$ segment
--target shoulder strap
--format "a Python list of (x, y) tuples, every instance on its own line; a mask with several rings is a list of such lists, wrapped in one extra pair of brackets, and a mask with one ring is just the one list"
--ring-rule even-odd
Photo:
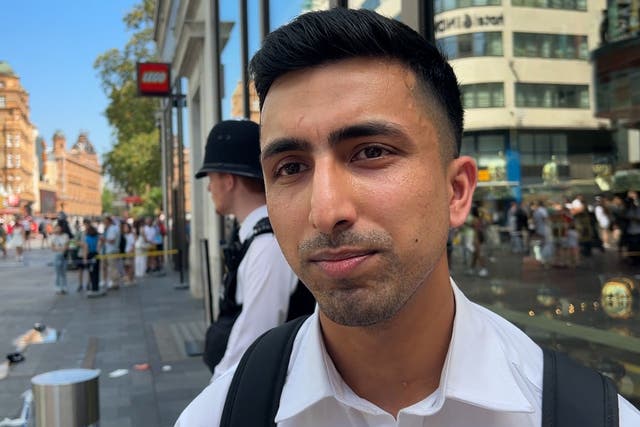
[(618, 402), (617, 391), (611, 380), (596, 371), (578, 364), (570, 359), (566, 355), (547, 349), (543, 349), (544, 359), (542, 411), (542, 427), (618, 427)]
[(281, 393), (285, 382), (292, 348), (295, 338), (300, 327), (307, 317), (301, 317), (268, 331), (260, 337), (247, 349), (237, 367), (227, 395), (219, 427), (275, 427), (275, 417), (278, 411)]
[(221, 246), (224, 255), (227, 271), (223, 280), (223, 293), (221, 297), (220, 306), (222, 311), (237, 314), (243, 308), (235, 302), (235, 298), (237, 287), (237, 271), (239, 266), (254, 238), (260, 234), (271, 233), (272, 229), (268, 217), (259, 220), (254, 226), (252, 233), (241, 245), (237, 239), (229, 243), (223, 242)]

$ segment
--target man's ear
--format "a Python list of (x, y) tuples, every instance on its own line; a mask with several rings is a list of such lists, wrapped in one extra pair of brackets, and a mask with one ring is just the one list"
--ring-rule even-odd
[(477, 167), (474, 159), (467, 156), (462, 156), (450, 162), (448, 169), (449, 195), (450, 225), (452, 229), (460, 226), (465, 222), (472, 204), (473, 194), (476, 186), (477, 178)]
[(237, 183), (237, 178), (235, 175), (228, 173), (222, 173), (221, 178), (223, 185), (224, 189), (228, 191), (231, 191)]

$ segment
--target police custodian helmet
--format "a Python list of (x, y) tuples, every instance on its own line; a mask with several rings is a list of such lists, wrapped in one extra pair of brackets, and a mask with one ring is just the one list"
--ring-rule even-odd
[(255, 122), (247, 120), (225, 120), (215, 125), (208, 136), (205, 150), (204, 163), (194, 177), (199, 178), (207, 176), (208, 172), (221, 172), (262, 179), (262, 171), (260, 163), (259, 126)]

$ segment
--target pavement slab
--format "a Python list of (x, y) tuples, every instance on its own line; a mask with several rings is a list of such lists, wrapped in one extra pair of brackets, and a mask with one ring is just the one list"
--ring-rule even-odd
[[(76, 292), (79, 277), (75, 271), (68, 271), (69, 293), (65, 295), (55, 295), (53, 267), (47, 264), (52, 254), (47, 250), (33, 249), (25, 253), (25, 263), (19, 263), (9, 260), (0, 260), (0, 348), (3, 355), (15, 350), (13, 341), (33, 327), (37, 321), (58, 330), (60, 334), (58, 342), (29, 345), (24, 351), (25, 361), (11, 366), (8, 377), (0, 381), (0, 419), (17, 417), (22, 407), (21, 394), (31, 387), (31, 377), (52, 370), (85, 367), (99, 369), (100, 419), (100, 426), (172, 426), (180, 413), (208, 383), (210, 374), (200, 357), (189, 357), (184, 350), (184, 339), (202, 339), (205, 332), (203, 301), (192, 298), (188, 290), (178, 290), (173, 287), (179, 280), (179, 274), (171, 272), (164, 276), (146, 277), (138, 280), (138, 284), (111, 291), (104, 297), (87, 299), (84, 292)], [(118, 369), (128, 369), (127, 375), (111, 379), (108, 374)], [(134, 364), (149, 364), (148, 370), (135, 370)], [(165, 372), (161, 369), (165, 365), (170, 365), (172, 370)]]

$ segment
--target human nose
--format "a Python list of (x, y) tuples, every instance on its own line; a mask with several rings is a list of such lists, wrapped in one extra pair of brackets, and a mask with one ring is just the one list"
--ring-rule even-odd
[(311, 195), (309, 221), (314, 228), (323, 233), (330, 234), (340, 229), (349, 228), (355, 221), (357, 213), (354, 202), (353, 183), (348, 173), (343, 166), (329, 160), (316, 162), (312, 180), (312, 191)]

